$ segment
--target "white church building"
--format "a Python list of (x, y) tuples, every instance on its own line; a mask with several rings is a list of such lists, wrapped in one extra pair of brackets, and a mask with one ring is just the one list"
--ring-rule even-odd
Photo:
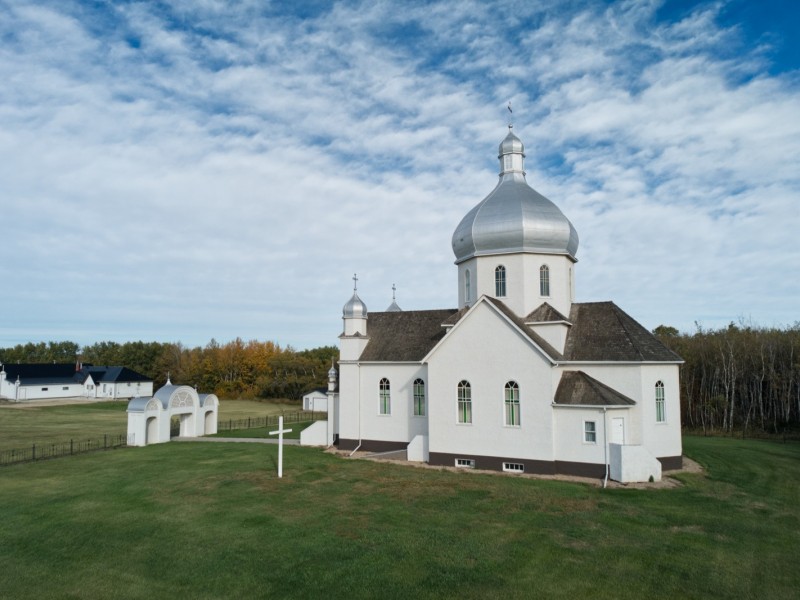
[(577, 231), (558, 207), (529, 186), (525, 178), (523, 144), (510, 128), (499, 149), (500, 173), (498, 185), (460, 221), (451, 239), (457, 267), (458, 309), (402, 311), (394, 301), (386, 312), (368, 312), (355, 287), (352, 298), (344, 305), (339, 370), (330, 372), (328, 442), (335, 440), (340, 449), (374, 451), (407, 450), (409, 459), (450, 466), (499, 470), (517, 473), (570, 474), (633, 481), (659, 480), (663, 471), (682, 467), (682, 452), (679, 401), (679, 366), (683, 360), (612, 302), (574, 302)]

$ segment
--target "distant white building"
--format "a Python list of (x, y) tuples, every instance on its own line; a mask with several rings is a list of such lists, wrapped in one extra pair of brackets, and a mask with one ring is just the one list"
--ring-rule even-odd
[(317, 388), (304, 394), (302, 398), (303, 404), (303, 410), (315, 412), (328, 412), (328, 401), (327, 388)]
[(336, 440), (340, 449), (382, 451), (406, 449), (410, 458), (437, 465), (500, 470), (516, 473), (559, 473), (602, 477), (609, 471), (622, 481), (660, 479), (662, 469), (678, 469), (682, 464), (679, 388), (679, 357), (612, 302), (577, 303), (574, 298), (578, 233), (557, 206), (529, 186), (525, 177), (523, 144), (510, 130), (499, 149), (500, 179), (494, 190), (465, 215), (451, 239), (456, 261), (458, 308), (444, 310), (402, 311), (394, 301), (386, 312), (370, 313), (356, 291), (344, 307), (338, 378), (332, 373), (327, 441)]
[(145, 376), (126, 367), (47, 363), (39, 364), (28, 363), (0, 365), (0, 397), (16, 402), (77, 397), (104, 399), (125, 399), (141, 396), (150, 396), (153, 392), (153, 381)]

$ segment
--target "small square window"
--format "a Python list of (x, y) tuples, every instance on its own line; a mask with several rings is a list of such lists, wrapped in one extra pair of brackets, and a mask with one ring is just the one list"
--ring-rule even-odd
[(524, 473), (524, 464), (518, 463), (513, 463), (503, 462), (503, 471), (507, 472), (516, 473)]
[(455, 466), (462, 468), (475, 468), (475, 463), (474, 459), (464, 459), (460, 458), (455, 460)]
[(47, 391), (50, 389), (46, 387), (44, 387), (40, 389), (42, 390), (40, 391)]
[(63, 387), (62, 388), (63, 391), (68, 391), (69, 389), (69, 387), (67, 386), (65, 386)]
[(584, 441), (587, 443), (596, 443), (596, 422), (592, 421), (584, 421)]

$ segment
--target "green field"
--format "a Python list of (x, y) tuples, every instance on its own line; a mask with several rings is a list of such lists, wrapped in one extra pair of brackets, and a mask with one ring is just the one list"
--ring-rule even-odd
[[(124, 435), (127, 431), (127, 402), (123, 401), (54, 406), (36, 406), (32, 403), (22, 408), (0, 404), (0, 450), (28, 448), (34, 443), (38, 446), (71, 440), (102, 438), (103, 434)], [(221, 400), (219, 420), (266, 416), (299, 411), (300, 402), (263, 402), (248, 400)]]
[(685, 441), (686, 453), (707, 467), (707, 474), (679, 474), (682, 486), (670, 489), (606, 489), (579, 483), (429, 469), (340, 458), (309, 448), (285, 447), (284, 479), (276, 478), (277, 447), (254, 444), (176, 443), (116, 450), (0, 469), (0, 598), (529, 598), (797, 598), (800, 581), (796, 558), (800, 553), (800, 445), (689, 436)]

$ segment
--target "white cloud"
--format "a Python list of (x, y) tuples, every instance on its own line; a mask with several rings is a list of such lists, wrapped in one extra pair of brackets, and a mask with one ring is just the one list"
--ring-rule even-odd
[(650, 328), (662, 322), (688, 329), (696, 319), (711, 327), (747, 315), (766, 324), (793, 322), (798, 283), (785, 275), (787, 265), (800, 264), (796, 243), (800, 122), (794, 117), (799, 94), (796, 77), (767, 75), (758, 51), (730, 53), (742, 33), (716, 25), (717, 7), (705, 4), (675, 24), (656, 21), (657, 3), (599, 3), (580, 8), (456, 2), (413, 4), (399, 12), (392, 3), (337, 3), (328, 13), (302, 18), (259, 3), (231, 6), (210, 1), (165, 7), (147, 2), (94, 8), (72, 3), (15, 4), (0, 26), (0, 78), (0, 224), (7, 259), (0, 263), (0, 277), (16, 290), (0, 299), (3, 314), (13, 314), (15, 326), (0, 337), (0, 346), (30, 339), (179, 339), (190, 345), (235, 337), (271, 339), (301, 347), (335, 343), (341, 306), (349, 296), (353, 270), (360, 274), (360, 294), (371, 309), (382, 310), (391, 300), (391, 283), (398, 283), (398, 301), (405, 309), (454, 306), (456, 291), (449, 236), (464, 213), (490, 191), (496, 180), (496, 148), (503, 135), (505, 103), (512, 98), (517, 131), (527, 145), (529, 182), (561, 207), (580, 233), (578, 288), (581, 299), (612, 299)]

